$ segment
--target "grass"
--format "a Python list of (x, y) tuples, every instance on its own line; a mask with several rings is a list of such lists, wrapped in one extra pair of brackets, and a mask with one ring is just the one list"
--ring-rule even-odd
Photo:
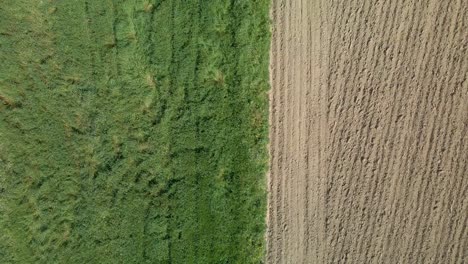
[(0, 168), (0, 263), (262, 263), (264, 258), (264, 237), (266, 204), (265, 175), (267, 163), (267, 114), (269, 28), (267, 0), (190, 0), (25, 1), (19, 0), (0, 7)]

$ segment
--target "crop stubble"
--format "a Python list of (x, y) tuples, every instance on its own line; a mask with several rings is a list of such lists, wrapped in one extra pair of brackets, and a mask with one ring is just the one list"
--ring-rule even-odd
[(468, 1), (441, 1), (323, 1), (272, 0), (273, 35), (271, 48), (270, 139), (270, 155), (267, 254), (267, 263), (466, 263), (468, 251), (467, 221), (468, 203), (467, 137), (468, 123), (468, 59), (467, 55)]

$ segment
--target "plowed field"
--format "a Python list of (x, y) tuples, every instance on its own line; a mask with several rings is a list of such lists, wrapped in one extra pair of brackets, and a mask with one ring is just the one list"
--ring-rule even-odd
[(316, 1), (272, 0), (273, 37), (271, 53), (270, 136), (271, 162), (269, 180), (267, 263), (467, 263), (468, 160), (468, 49), (468, 1), (458, 1), (369, 1)]

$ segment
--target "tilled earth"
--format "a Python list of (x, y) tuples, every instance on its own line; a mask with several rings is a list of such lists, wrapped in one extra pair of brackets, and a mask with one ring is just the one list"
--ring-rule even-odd
[(354, 0), (350, 1), (318, 1), (272, 0), (273, 34), (271, 56), (270, 132), (271, 142), (271, 162), (269, 180), (269, 196), (267, 258), (268, 263), (468, 263), (467, 213), (468, 209), (468, 79), (468, 2), (463, 0), (393, 1)]

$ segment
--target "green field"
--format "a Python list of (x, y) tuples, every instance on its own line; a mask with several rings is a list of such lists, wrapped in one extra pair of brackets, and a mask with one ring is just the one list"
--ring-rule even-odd
[(265, 250), (264, 239), (265, 224), (268, 123), (268, 64), (270, 33), (268, 0), (106, 0), (96, 1), (64, 0), (0, 0), (0, 264), (17, 263), (81, 263), (263, 263)]

